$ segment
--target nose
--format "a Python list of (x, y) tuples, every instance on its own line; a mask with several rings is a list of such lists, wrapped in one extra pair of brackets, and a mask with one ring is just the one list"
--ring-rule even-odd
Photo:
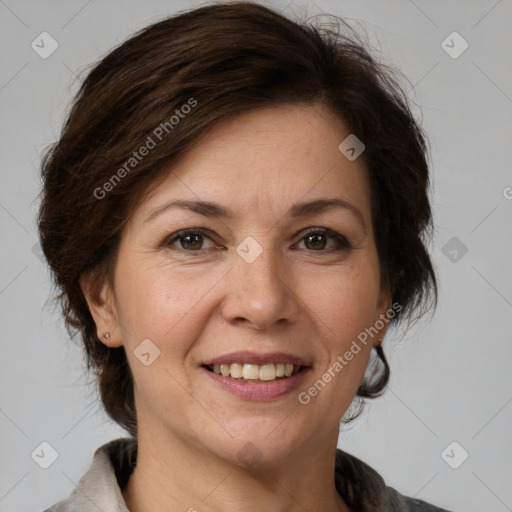
[(289, 269), (285, 268), (286, 263), (271, 249), (264, 249), (258, 257), (250, 263), (236, 254), (234, 258), (234, 268), (228, 275), (228, 291), (222, 305), (222, 315), (226, 321), (232, 324), (246, 324), (251, 327), (259, 330), (271, 328), (275, 324), (293, 323), (300, 315), (300, 301), (295, 289), (294, 275)]

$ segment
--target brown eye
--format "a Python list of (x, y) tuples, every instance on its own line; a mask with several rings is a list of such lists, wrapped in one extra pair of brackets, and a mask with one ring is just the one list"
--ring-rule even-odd
[[(193, 230), (184, 230), (174, 234), (164, 243), (168, 246), (171, 246), (176, 249), (191, 252), (199, 252), (211, 248), (212, 240), (202, 229), (197, 229)], [(211, 243), (210, 247), (202, 247), (208, 239)]]
[[(340, 234), (325, 228), (313, 228), (306, 232), (304, 237), (302, 239), (307, 250), (314, 252), (332, 252), (351, 249), (351, 245), (344, 236)], [(328, 244), (334, 240), (334, 247), (327, 247)]]
[(306, 246), (309, 249), (317, 250), (318, 249), (324, 249), (326, 244), (326, 236), (323, 234), (312, 234), (314, 235), (309, 235), (304, 238)]
[(195, 235), (189, 235), (183, 236), (178, 239), (180, 241), (182, 248), (187, 249), (200, 249), (203, 241), (202, 236), (201, 234), (197, 234)]

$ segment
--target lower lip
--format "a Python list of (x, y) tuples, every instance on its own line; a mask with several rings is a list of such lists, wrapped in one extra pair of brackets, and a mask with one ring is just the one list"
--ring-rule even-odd
[(204, 372), (215, 382), (231, 393), (244, 399), (261, 401), (277, 399), (286, 395), (298, 387), (302, 382), (311, 368), (311, 367), (305, 368), (291, 377), (281, 378), (273, 381), (263, 382), (247, 382), (241, 381), (212, 372), (203, 367), (199, 368)]

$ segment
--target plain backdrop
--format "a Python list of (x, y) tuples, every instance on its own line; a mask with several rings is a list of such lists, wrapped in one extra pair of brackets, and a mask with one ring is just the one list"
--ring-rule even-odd
[[(364, 26), (379, 58), (398, 67), (411, 81), (407, 88), (430, 139), (433, 177), (433, 203), (436, 231), (431, 251), (441, 285), (438, 311), (398, 341), (391, 331), (384, 341), (393, 373), (385, 396), (369, 404), (361, 417), (340, 435), (339, 446), (369, 463), (397, 490), (457, 512), (512, 510), (511, 461), (512, 380), (511, 375), (512, 347), (510, 329), (512, 306), (512, 178), (511, 165), (512, 119), (512, 1), (463, 1), (397, 0), (393, 1), (277, 0), (261, 2), (293, 17), (328, 12), (344, 17), (352, 24)], [(38, 204), (40, 155), (45, 147), (58, 138), (63, 117), (79, 82), (75, 75), (138, 29), (168, 14), (200, 5), (197, 1), (34, 1), (0, 0), (1, 75), (0, 80), (0, 160), (1, 164), (0, 219), (1, 238), (0, 301), (2, 347), (0, 362), (0, 512), (37, 512), (68, 496), (90, 465), (95, 448), (126, 433), (107, 419), (85, 374), (81, 348), (68, 339), (58, 312), (44, 306), (51, 292), (49, 273), (38, 252), (35, 216)], [(56, 52), (44, 59), (30, 45), (44, 31), (58, 43)], [(46, 441), (59, 455), (53, 464), (45, 470), (31, 456)]]

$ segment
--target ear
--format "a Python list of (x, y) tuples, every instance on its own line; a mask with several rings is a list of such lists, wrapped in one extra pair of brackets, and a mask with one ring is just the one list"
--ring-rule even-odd
[(379, 330), (378, 334), (373, 337), (373, 345), (375, 348), (381, 344), (381, 341), (384, 337), (388, 329), (390, 321), (394, 316), (394, 313), (392, 309), (392, 298), (390, 290), (386, 287), (381, 287), (377, 304), (377, 309), (376, 307), (377, 314), (374, 325)]
[[(92, 269), (83, 273), (80, 277), (80, 285), (83, 293), (96, 326), (98, 339), (108, 347), (118, 347), (122, 345), (122, 341), (113, 298), (113, 292), (106, 276), (100, 278), (96, 270)], [(111, 335), (108, 340), (102, 335), (107, 332)]]

